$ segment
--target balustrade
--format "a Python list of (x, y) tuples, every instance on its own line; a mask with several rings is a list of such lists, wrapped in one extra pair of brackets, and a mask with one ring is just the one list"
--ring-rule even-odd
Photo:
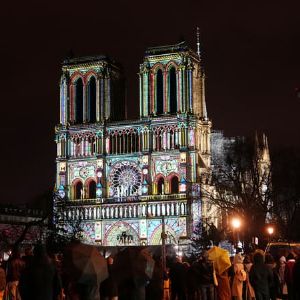
[(84, 220), (110, 219), (131, 218), (159, 217), (164, 216), (183, 216), (187, 215), (187, 200), (181, 200), (179, 201), (169, 201), (150, 203), (146, 202), (130, 203), (119, 203), (107, 204), (103, 203), (99, 204), (80, 206), (68, 206), (64, 208), (63, 215), (64, 220), (75, 220), (79, 219)]

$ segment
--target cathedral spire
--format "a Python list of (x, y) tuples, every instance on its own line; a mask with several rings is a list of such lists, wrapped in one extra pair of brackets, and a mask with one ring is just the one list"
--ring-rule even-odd
[(200, 47), (200, 31), (198, 26), (197, 29), (197, 54), (200, 60), (201, 60)]
[(197, 38), (197, 53), (199, 60), (199, 68), (201, 79), (201, 105), (202, 113), (201, 117), (205, 120), (207, 120), (208, 119), (207, 114), (206, 102), (205, 97), (205, 73), (203, 69), (203, 67), (201, 63), (201, 59), (200, 44), (200, 30), (198, 26), (197, 28), (196, 36)]

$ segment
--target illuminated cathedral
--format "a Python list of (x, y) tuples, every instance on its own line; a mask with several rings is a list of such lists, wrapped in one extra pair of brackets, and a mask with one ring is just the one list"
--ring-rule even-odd
[(124, 78), (120, 66), (106, 56), (93, 56), (67, 59), (63, 62), (60, 86), (60, 124), (56, 126), (57, 160), (56, 185), (60, 200), (65, 203), (63, 215), (60, 221), (66, 223), (81, 219), (85, 242), (106, 246), (131, 245), (158, 245), (162, 243), (162, 228), (164, 224), (166, 243), (173, 244), (184, 244), (192, 234), (194, 226), (205, 216), (206, 212), (200, 194), (202, 185), (206, 183), (211, 163), (210, 137), (212, 124), (207, 115), (205, 97), (205, 76), (200, 58), (199, 43), (197, 51), (193, 50), (184, 42), (173, 45), (147, 48), (139, 70), (139, 118), (135, 120), (125, 120), (125, 99)]

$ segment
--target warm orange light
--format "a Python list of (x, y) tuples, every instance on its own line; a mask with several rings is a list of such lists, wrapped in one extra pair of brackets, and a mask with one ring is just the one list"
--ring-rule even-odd
[(236, 218), (233, 218), (231, 221), (231, 223), (234, 229), (239, 229), (241, 225), (241, 223), (240, 219)]
[(274, 233), (274, 228), (272, 226), (268, 226), (267, 229), (268, 234), (271, 235)]

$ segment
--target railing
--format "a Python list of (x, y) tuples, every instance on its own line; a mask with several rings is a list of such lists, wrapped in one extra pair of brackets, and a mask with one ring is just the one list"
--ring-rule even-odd
[(65, 206), (61, 214), (61, 220), (92, 220), (109, 219), (132, 218), (158, 217), (165, 216), (183, 216), (187, 215), (188, 208), (187, 207), (187, 200), (176, 200), (178, 201), (142, 202), (134, 202), (130, 203), (126, 202), (112, 203), (109, 204), (105, 203), (101, 203), (97, 204), (80, 206), (76, 205), (72, 206)]

